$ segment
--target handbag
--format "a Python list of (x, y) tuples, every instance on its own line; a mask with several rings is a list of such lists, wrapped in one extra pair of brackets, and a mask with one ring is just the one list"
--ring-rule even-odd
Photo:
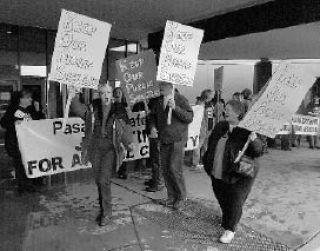
[(246, 155), (243, 155), (240, 159), (240, 161), (236, 163), (234, 163), (235, 165), (234, 172), (238, 174), (246, 177), (250, 177), (253, 178), (254, 176), (255, 170), (254, 159)]

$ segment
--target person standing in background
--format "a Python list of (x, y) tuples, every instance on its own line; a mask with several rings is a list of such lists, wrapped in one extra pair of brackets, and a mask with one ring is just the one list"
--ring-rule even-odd
[[(167, 199), (162, 204), (169, 206), (173, 206), (174, 209), (178, 210), (183, 207), (187, 196), (185, 182), (183, 174), (184, 149), (188, 138), (188, 124), (192, 122), (193, 118), (193, 111), (187, 99), (177, 92), (173, 92), (173, 84), (166, 82), (160, 82), (160, 92), (161, 96), (159, 97), (149, 116), (150, 126), (150, 135), (157, 137), (159, 134), (160, 146), (160, 161), (164, 179), (167, 190)], [(167, 123), (168, 113), (171, 108), (172, 110), (172, 115), (171, 124)]]
[(243, 98), (242, 102), (244, 106), (245, 112), (248, 112), (251, 107), (253, 103), (252, 96), (253, 94), (251, 90), (247, 88), (245, 89), (241, 92), (241, 94)]
[(210, 101), (211, 101), (213, 97), (213, 93), (211, 89), (207, 89), (201, 92), (199, 102), (196, 104), (204, 107), (204, 112), (200, 130), (199, 143), (199, 147), (193, 150), (193, 160), (192, 167), (195, 171), (196, 170), (202, 169), (203, 165), (202, 164), (202, 157), (207, 147), (207, 141), (211, 131), (209, 129), (209, 120), (208, 116), (210, 111), (208, 111), (211, 107)]
[(5, 138), (5, 147), (8, 154), (12, 159), (13, 157), (16, 178), (18, 187), (18, 193), (20, 194), (24, 192), (32, 192), (36, 190), (35, 184), (39, 183), (39, 179), (28, 179), (22, 161), (17, 138), (15, 126), (17, 124), (19, 124), (23, 121), (44, 119), (45, 115), (41, 112), (39, 102), (33, 100), (32, 92), (28, 90), (24, 89), (14, 94), (11, 103), (3, 117), (0, 122), (1, 126), (6, 129)]
[(162, 178), (160, 160), (160, 146), (159, 137), (158, 133), (151, 134), (149, 129), (150, 125), (150, 121), (149, 115), (150, 117), (150, 111), (154, 109), (153, 107), (156, 105), (157, 99), (154, 98), (149, 100), (148, 107), (147, 126), (147, 130), (149, 141), (150, 146), (149, 148), (150, 156), (147, 160), (147, 167), (151, 168), (152, 172), (152, 178), (144, 183), (147, 186), (146, 191), (151, 192), (156, 192), (162, 190), (163, 186), (163, 182)]

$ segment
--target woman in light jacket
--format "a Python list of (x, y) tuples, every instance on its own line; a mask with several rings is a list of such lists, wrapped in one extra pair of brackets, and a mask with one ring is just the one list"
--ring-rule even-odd
[[(262, 153), (262, 142), (256, 135), (242, 128), (236, 127), (239, 123), (244, 114), (244, 110), (241, 102), (233, 100), (227, 103), (225, 112), (226, 120), (221, 122), (216, 125), (209, 139), (208, 145), (208, 149), (204, 156), (204, 168), (211, 179), (214, 193), (220, 205), (222, 212), (222, 226), (225, 231), (219, 240), (223, 243), (230, 243), (234, 237), (236, 229), (242, 215), (242, 209), (253, 184), (259, 168), (258, 162), (258, 158)], [(245, 155), (252, 159), (254, 169), (252, 178), (236, 172), (234, 162), (238, 155), (246, 143), (249, 138), (250, 143), (245, 153)]]

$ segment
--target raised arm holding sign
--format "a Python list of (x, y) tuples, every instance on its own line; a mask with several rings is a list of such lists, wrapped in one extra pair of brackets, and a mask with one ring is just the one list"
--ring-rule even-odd
[[(203, 36), (203, 30), (198, 29), (175, 22), (171, 21), (167, 21), (164, 36), (162, 43), (160, 56), (157, 75), (157, 80), (171, 83), (174, 85), (183, 85), (192, 87), (196, 70), (199, 50)], [(169, 109), (168, 116), (168, 124), (171, 124), (172, 109)]]

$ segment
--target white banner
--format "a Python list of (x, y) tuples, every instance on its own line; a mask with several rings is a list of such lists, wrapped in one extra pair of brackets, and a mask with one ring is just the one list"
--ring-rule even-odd
[(146, 113), (144, 112), (133, 112), (130, 117), (131, 126), (132, 128), (133, 140), (134, 148), (133, 146), (133, 151), (127, 152), (125, 161), (132, 161), (137, 159), (148, 158), (149, 158), (149, 140), (147, 136), (146, 127)]
[(306, 74), (296, 67), (282, 62), (273, 75), (266, 89), (261, 96), (248, 112), (244, 119), (240, 122), (239, 126), (248, 130), (256, 132), (269, 137), (274, 138), (286, 122), (291, 120), (292, 116), (296, 112), (304, 97), (315, 81), (315, 78)]
[(163, 40), (161, 50), (158, 69), (157, 80), (169, 82), (176, 85), (180, 85), (193, 86), (193, 83), (197, 65), (199, 51), (204, 32), (203, 30), (184, 25), (171, 21), (167, 21)]
[(204, 107), (200, 105), (197, 105), (192, 107), (194, 115), (192, 123), (189, 124), (188, 129), (188, 139), (187, 144), (185, 150), (188, 151), (196, 149), (199, 147), (199, 142), (201, 126), (204, 113)]
[(52, 119), (29, 121), (23, 121), (20, 125), (16, 125), (17, 136), (23, 163), (25, 167), (27, 177), (32, 178), (77, 170), (92, 167), (89, 165), (82, 165), (81, 160), (81, 148), (80, 144), (84, 135), (84, 122), (79, 118), (68, 118), (65, 132), (62, 131), (62, 119)]
[(320, 119), (316, 117), (299, 115), (294, 115), (296, 116), (293, 116), (292, 122), (294, 133), (297, 135), (317, 135), (319, 130), (319, 123)]
[(56, 81), (65, 84), (72, 85), (78, 87), (97, 88), (101, 74), (102, 66), (108, 43), (111, 26), (109, 23), (104, 22), (82, 15), (62, 9), (61, 16), (55, 42), (55, 46), (52, 61), (52, 65), (49, 80)]

